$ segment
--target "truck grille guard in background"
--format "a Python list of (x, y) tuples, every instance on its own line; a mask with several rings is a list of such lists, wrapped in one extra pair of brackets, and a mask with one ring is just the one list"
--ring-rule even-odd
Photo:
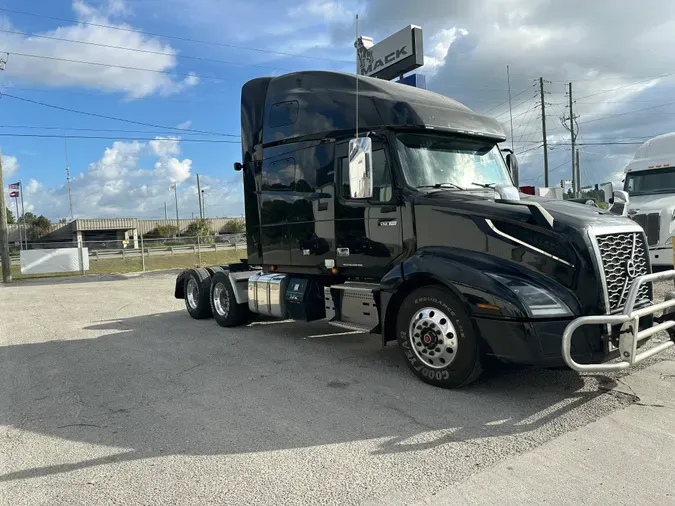
[[(675, 301), (675, 292), (670, 292), (664, 301), (659, 303), (654, 303), (636, 310), (634, 308), (643, 285), (652, 282), (662, 280), (675, 279), (675, 269), (663, 272), (643, 275), (635, 278), (630, 288), (623, 311), (618, 314), (612, 314), (593, 316), (582, 316), (572, 321), (564, 330), (562, 338), (562, 353), (565, 363), (572, 369), (579, 372), (612, 372), (624, 370), (675, 345), (673, 334), (669, 333), (670, 340), (659, 344), (641, 353), (637, 353), (637, 346), (639, 342), (661, 331), (665, 331), (675, 326), (675, 312)], [(572, 335), (577, 329), (585, 325), (607, 325), (621, 325), (619, 336), (619, 349), (621, 361), (612, 363), (592, 364), (579, 364), (571, 357)], [(647, 329), (639, 331), (639, 318), (650, 315), (663, 310), (663, 315), (658, 323)]]

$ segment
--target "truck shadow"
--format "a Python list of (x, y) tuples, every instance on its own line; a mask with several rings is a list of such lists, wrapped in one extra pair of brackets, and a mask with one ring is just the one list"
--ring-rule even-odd
[(575, 414), (601, 395), (597, 378), (582, 377), (572, 372), (528, 369), (497, 372), (463, 390), (447, 391), (424, 384), (410, 373), (394, 345), (382, 349), (377, 337), (341, 332), (322, 323), (306, 324), (260, 322), (241, 329), (222, 329), (210, 321), (193, 321), (182, 311), (101, 322), (85, 328), (98, 338), (55, 340), (0, 348), (0, 379), (12, 403), (0, 413), (0, 424), (46, 436), (120, 450), (116, 454), (77, 462), (25, 469), (0, 476), (0, 481), (34, 478), (112, 463), (170, 455), (221, 455), (262, 452), (377, 439), (376, 454), (416, 451), (504, 436), (532, 445), (587, 422)]

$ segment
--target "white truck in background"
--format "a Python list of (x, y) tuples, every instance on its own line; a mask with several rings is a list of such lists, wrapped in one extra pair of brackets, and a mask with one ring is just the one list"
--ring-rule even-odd
[(625, 202), (618, 202), (616, 198), (613, 206), (625, 206), (622, 212), (641, 226), (646, 233), (650, 258), (652, 266), (673, 267), (673, 250), (672, 243), (675, 232), (675, 132), (654, 137), (642, 144), (625, 170), (624, 181)]

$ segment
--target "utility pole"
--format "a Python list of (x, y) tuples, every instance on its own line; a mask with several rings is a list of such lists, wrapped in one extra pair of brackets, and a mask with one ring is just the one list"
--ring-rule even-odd
[(578, 197), (581, 197), (581, 188), (582, 186), (580, 176), (580, 162), (579, 164), (580, 154), (578, 147), (576, 150), (576, 179), (578, 187), (578, 191), (579, 193)]
[(544, 88), (544, 82), (543, 77), (540, 77), (540, 86), (541, 108), (543, 142), (544, 156), (544, 186), (547, 187), (549, 186), (549, 178), (548, 161), (547, 144), (546, 121), (545, 107)]
[(204, 218), (203, 212), (202, 195), (201, 191), (199, 174), (196, 174), (197, 185), (199, 204), (199, 209), (200, 219)]
[(71, 188), (71, 181), (69, 164), (68, 153), (67, 139), (64, 137), (65, 154), (66, 162), (66, 168), (67, 184), (69, 204), (69, 209), (70, 221), (72, 222), (74, 218), (73, 217), (72, 197)]
[(174, 189), (175, 199), (176, 212), (176, 216), (177, 234), (180, 235), (180, 231), (179, 214), (178, 208), (177, 189), (177, 182), (174, 182), (173, 189)]
[(2, 278), (4, 283), (7, 283), (11, 281), (11, 261), (9, 253), (9, 244), (7, 218), (4, 183), (2, 171), (2, 158), (0, 153), (0, 259), (2, 263)]
[(580, 187), (580, 183), (577, 179), (577, 172), (575, 168), (575, 142), (576, 138), (574, 130), (574, 125), (575, 119), (573, 111), (572, 81), (569, 84), (569, 97), (570, 119), (571, 146), (572, 152), (572, 173), (573, 189), (573, 193), (577, 198)]
[[(7, 283), (11, 281), (11, 261), (9, 253), (9, 248), (7, 216), (7, 209), (5, 199), (5, 190), (2, 169), (2, 156), (0, 152), (0, 260), (2, 264), (2, 278), (4, 283)], [(5, 66), (7, 62), (7, 58), (0, 58), (0, 70), (4, 70)]]
[(203, 218), (206, 218), (205, 199), (205, 190), (201, 190), (201, 198), (203, 214)]
[(164, 204), (165, 216), (165, 221), (168, 221), (167, 204), (166, 200)]
[(513, 124), (512, 105), (512, 101), (510, 81), (510, 72), (509, 65), (507, 65), (507, 78), (508, 88), (509, 104), (510, 126), (510, 134), (512, 147), (511, 150), (515, 152), (514, 144), (513, 131)]

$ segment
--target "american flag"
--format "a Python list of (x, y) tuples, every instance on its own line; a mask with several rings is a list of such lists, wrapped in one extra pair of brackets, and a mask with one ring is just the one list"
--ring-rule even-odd
[(16, 182), (18, 183), (11, 183), (8, 185), (9, 189), (13, 189), (16, 190), (20, 189), (20, 182)]
[(19, 196), (19, 192), (17, 191), (11, 191), (13, 192), (9, 192), (9, 197), (12, 198), (18, 198)]

